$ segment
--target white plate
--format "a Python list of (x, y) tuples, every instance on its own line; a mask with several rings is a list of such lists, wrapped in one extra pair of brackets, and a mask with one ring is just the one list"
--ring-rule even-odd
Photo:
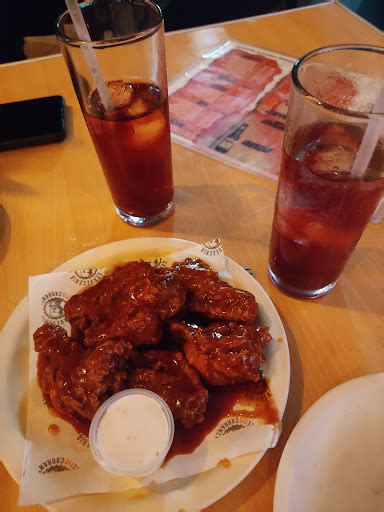
[[(199, 510), (215, 502), (235, 487), (258, 463), (265, 452), (258, 452), (234, 459), (229, 469), (218, 467), (190, 478), (181, 479), (153, 488), (147, 497), (139, 499), (129, 499), (127, 493), (119, 493), (99, 495), (86, 495), (65, 500), (48, 505), (49, 510), (60, 512), (71, 512), (79, 510), (83, 512), (122, 512), (172, 512), (184, 509), (189, 512)], [(27, 300), (25, 297), (16, 308), (3, 329), (1, 344), (2, 356), (0, 362), (0, 401), (2, 436), (0, 455), (14, 479), (19, 483), (20, 477), (25, 437), (24, 433), (28, 378), (28, 311)], [(275, 339), (279, 338), (283, 340), (277, 351), (271, 354), (265, 367), (265, 375), (270, 378), (270, 385), (281, 419), (284, 412), (289, 391), (290, 373), (289, 351), (285, 332), (279, 316), (273, 304), (261, 286), (241, 266), (227, 258), (228, 268), (238, 286), (253, 293), (259, 303), (261, 323), (270, 326), (271, 335)], [(141, 238), (116, 242), (92, 249), (66, 262), (55, 270), (71, 270), (96, 266), (102, 267), (124, 261), (163, 255), (197, 245), (192, 242), (168, 238)]]
[(351, 380), (331, 390), (316, 402), (301, 419), (293, 431), (285, 447), (278, 469), (275, 487), (274, 504), (274, 512), (384, 512), (384, 506), (384, 372)]

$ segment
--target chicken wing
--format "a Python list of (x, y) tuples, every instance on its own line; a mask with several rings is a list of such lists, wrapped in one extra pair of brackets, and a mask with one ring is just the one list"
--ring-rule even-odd
[(71, 419), (76, 422), (85, 419), (90, 421), (101, 404), (110, 396), (126, 388), (128, 375), (126, 370), (128, 362), (132, 354), (132, 346), (128, 343), (121, 341), (115, 342), (110, 340), (106, 340), (94, 349), (86, 349), (79, 342), (68, 337), (64, 329), (50, 324), (44, 324), (34, 333), (35, 349), (39, 354), (38, 359), (38, 380), (47, 404), (60, 414)]
[(129, 381), (130, 387), (148, 389), (156, 393), (166, 401), (170, 408), (176, 421), (186, 428), (190, 428), (194, 425), (203, 421), (208, 399), (208, 393), (201, 383), (199, 376), (194, 369), (189, 366), (181, 352), (151, 350), (137, 353), (133, 359), (133, 368)]
[(254, 296), (250, 292), (234, 288), (227, 283), (219, 279), (219, 275), (201, 260), (188, 258), (184, 261), (179, 263), (175, 263), (172, 268), (177, 276), (182, 280), (187, 289), (187, 307), (190, 311), (204, 314), (212, 319), (250, 323), (256, 319), (258, 312), (258, 306)]
[(160, 341), (162, 334), (162, 321), (178, 313), (184, 306), (186, 293), (185, 288), (180, 279), (171, 272), (159, 272), (148, 263), (141, 261), (128, 263), (115, 269), (111, 274), (104, 277), (100, 282), (77, 295), (72, 296), (65, 305), (65, 316), (73, 328), (73, 332), (82, 333), (84, 346), (95, 346), (107, 339), (125, 339), (134, 345), (147, 344), (155, 344)]
[(250, 381), (257, 382), (260, 378), (260, 364), (266, 360), (261, 349), (272, 339), (267, 329), (238, 324), (234, 322), (226, 323), (214, 323), (207, 327), (197, 327), (178, 321), (170, 321), (169, 328), (173, 335), (184, 341), (183, 349), (188, 363), (195, 368), (203, 378), (205, 382), (211, 385), (224, 385)]

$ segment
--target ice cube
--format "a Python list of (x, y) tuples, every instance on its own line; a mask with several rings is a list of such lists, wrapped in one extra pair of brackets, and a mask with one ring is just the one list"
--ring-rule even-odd
[(135, 117), (135, 118), (143, 115), (149, 111), (148, 105), (146, 103), (140, 96), (136, 101), (133, 101), (132, 104), (124, 108), (124, 115), (131, 117)]
[(119, 108), (129, 106), (132, 100), (133, 90), (132, 85), (128, 84), (121, 80), (116, 81), (108, 82), (108, 88), (113, 106)]
[(303, 223), (302, 228), (302, 237), (305, 241), (304, 245), (316, 245), (326, 247), (331, 245), (330, 237), (333, 240), (332, 234), (333, 228), (325, 223), (322, 223), (320, 219), (316, 221), (314, 220), (308, 223)]
[(97, 89), (90, 94), (89, 105), (90, 111), (99, 116), (104, 116), (109, 120), (113, 120), (120, 117), (122, 109), (131, 104), (133, 97), (133, 89), (131, 85), (121, 80), (111, 81), (106, 83), (112, 104), (112, 110), (106, 112)]
[(134, 144), (138, 147), (142, 147), (153, 143), (157, 141), (163, 134), (166, 127), (166, 121), (163, 114), (160, 110), (156, 110), (150, 114), (142, 117), (134, 121), (131, 126), (132, 126), (134, 133)]
[(334, 176), (340, 176), (350, 172), (355, 156), (355, 152), (350, 150), (351, 148), (341, 145), (336, 144), (324, 147), (313, 152), (310, 156), (310, 166), (311, 170), (317, 173), (324, 173), (331, 174)]
[[(284, 236), (302, 247), (311, 247), (316, 246), (320, 248), (334, 248), (340, 250), (344, 250), (352, 245), (356, 235), (354, 229), (341, 228), (335, 224), (331, 213), (321, 212), (317, 209), (307, 208), (292, 208), (282, 214), (277, 214), (274, 221), (276, 229)], [(293, 251), (290, 256), (293, 257), (294, 253)], [(286, 252), (289, 249), (285, 248)]]
[(320, 123), (313, 126), (307, 137), (312, 140), (303, 151), (303, 158), (306, 166), (314, 172), (319, 173), (328, 173), (330, 177), (345, 177), (345, 174), (350, 172), (353, 163), (362, 138), (362, 131), (360, 127), (341, 123)]
[(319, 218), (319, 220), (303, 225), (303, 237), (308, 245), (315, 245), (321, 247), (328, 247), (330, 250), (335, 249), (345, 251), (347, 252), (349, 247), (356, 241), (356, 234), (354, 229), (342, 228), (335, 224), (331, 216), (324, 216), (324, 218)]

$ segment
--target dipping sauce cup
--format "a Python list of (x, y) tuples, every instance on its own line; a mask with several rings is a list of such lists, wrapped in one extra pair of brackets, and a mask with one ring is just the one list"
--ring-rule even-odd
[(140, 389), (128, 389), (114, 395), (101, 405), (91, 423), (89, 435), (89, 440), (92, 453), (96, 461), (105, 469), (111, 473), (139, 478), (150, 475), (161, 466), (171, 446), (174, 435), (174, 422), (172, 414), (166, 402), (156, 394), (148, 390)]

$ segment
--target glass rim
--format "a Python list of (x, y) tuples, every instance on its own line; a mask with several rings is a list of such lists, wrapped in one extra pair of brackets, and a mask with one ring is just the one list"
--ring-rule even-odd
[[(77, 47), (83, 47), (85, 46), (95, 48), (100, 48), (134, 43), (140, 41), (149, 37), (156, 33), (159, 30), (163, 23), (163, 15), (161, 9), (158, 4), (151, 0), (140, 0), (145, 4), (146, 4), (156, 12), (158, 16), (158, 22), (154, 26), (139, 32), (133, 34), (107, 39), (87, 41), (71, 37), (65, 34), (61, 27), (63, 18), (68, 15), (71, 19), (70, 14), (68, 9), (59, 16), (56, 25), (56, 37), (62, 42), (67, 45)], [(95, 0), (91, 0), (79, 3), (80, 9), (95, 4)]]
[(299, 71), (302, 65), (314, 56), (342, 50), (355, 50), (382, 54), (384, 57), (384, 47), (376, 45), (358, 44), (337, 44), (339, 45), (324, 46), (308, 52), (295, 61), (291, 73), (292, 82), (296, 90), (301, 94), (305, 96), (307, 100), (322, 107), (327, 110), (349, 117), (368, 119), (372, 117), (383, 116), (384, 112), (364, 112), (356, 110), (351, 110), (335, 106), (331, 104), (321, 100), (309, 92), (301, 83), (299, 77)]

